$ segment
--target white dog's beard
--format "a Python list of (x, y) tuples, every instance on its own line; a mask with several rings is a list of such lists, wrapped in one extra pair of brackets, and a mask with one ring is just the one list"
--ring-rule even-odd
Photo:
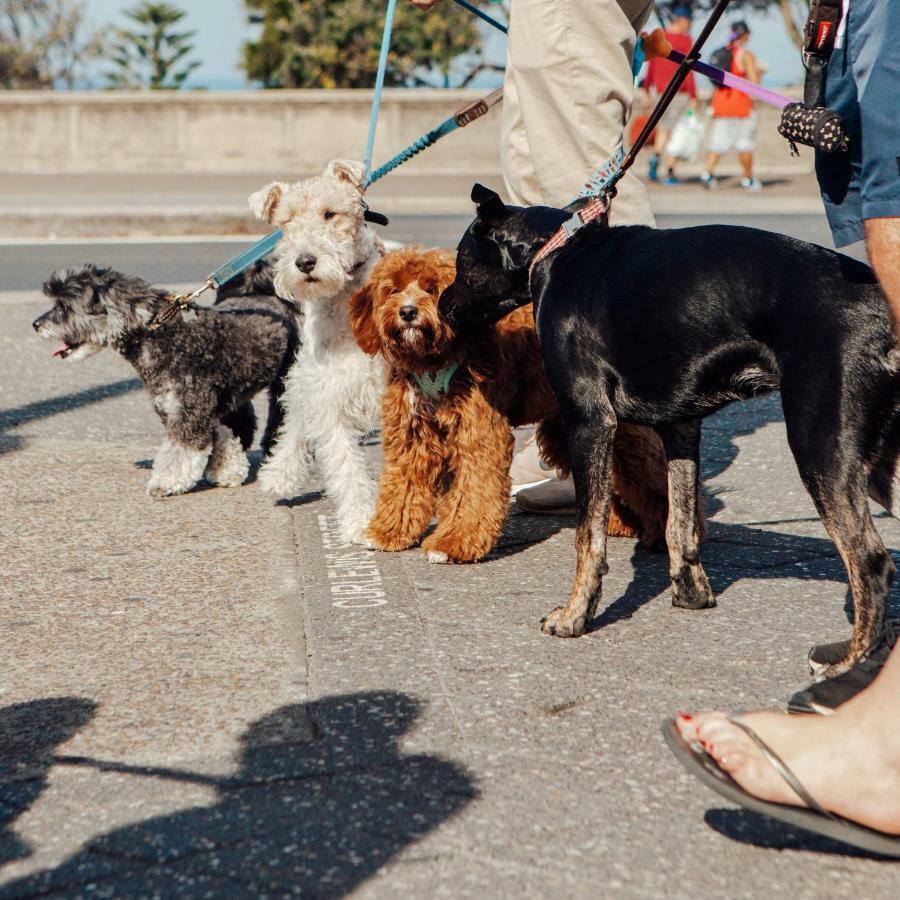
[(286, 299), (292, 299), (298, 302), (315, 301), (322, 298), (330, 298), (342, 292), (350, 283), (352, 276), (343, 268), (338, 260), (333, 258), (320, 259), (313, 272), (308, 274), (301, 272), (292, 260), (286, 260), (277, 264), (275, 269), (274, 284), (277, 294)]

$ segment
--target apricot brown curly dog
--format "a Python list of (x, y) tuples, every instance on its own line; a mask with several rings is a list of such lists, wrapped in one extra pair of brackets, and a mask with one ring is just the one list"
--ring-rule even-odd
[[(455, 278), (455, 255), (439, 250), (404, 249), (387, 255), (374, 269), (368, 283), (351, 299), (351, 324), (358, 344), (367, 354), (383, 354), (389, 366), (389, 380), (382, 404), (382, 434), (384, 458), (375, 515), (365, 535), (371, 546), (391, 552), (408, 548), (418, 542), (435, 514), (439, 524), (421, 547), (431, 562), (473, 562), (488, 554), (498, 539), (507, 516), (510, 494), (509, 470), (514, 449), (513, 426), (538, 423), (537, 440), (547, 463), (568, 472), (567, 447), (556, 399), (547, 380), (530, 307), (521, 307), (473, 340), (462, 341), (438, 314), (438, 296)], [(617, 437), (614, 491), (608, 534), (640, 538), (648, 546), (664, 539), (667, 510), (666, 466), (661, 444), (652, 429), (622, 426)]]

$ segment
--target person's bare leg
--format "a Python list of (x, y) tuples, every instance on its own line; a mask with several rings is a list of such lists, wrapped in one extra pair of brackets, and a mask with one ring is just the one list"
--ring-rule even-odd
[(741, 152), (738, 155), (745, 179), (753, 179), (753, 152)]
[(655, 132), (654, 147), (654, 153), (661, 159), (670, 136), (670, 132), (658, 127)]
[[(838, 708), (832, 716), (794, 716), (768, 710), (739, 715), (786, 764), (809, 792), (825, 809), (877, 830), (900, 835), (900, 731), (896, 728), (900, 713), (900, 652), (894, 651), (871, 686)], [(683, 738), (700, 742), (721, 768), (748, 792), (764, 800), (799, 806), (805, 805), (764, 757), (752, 740), (721, 711), (690, 716), (682, 713), (676, 721)]]
[(720, 154), (711, 151), (708, 155), (707, 161), (706, 172), (712, 175), (717, 165), (720, 158)]
[(900, 343), (900, 218), (877, 218), (865, 220), (865, 233), (867, 250), (881, 286), (887, 298), (895, 331)]

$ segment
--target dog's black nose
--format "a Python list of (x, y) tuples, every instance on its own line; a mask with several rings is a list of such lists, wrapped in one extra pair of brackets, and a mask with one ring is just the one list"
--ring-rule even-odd
[(32, 324), (35, 331), (39, 330), (42, 322), (40, 318), (35, 320), (34, 320)]
[(418, 312), (417, 307), (413, 305), (405, 305), (399, 309), (399, 316), (406, 322), (411, 322), (416, 319)]
[(299, 270), (304, 273), (307, 274), (311, 273), (314, 269), (318, 259), (314, 256), (306, 254), (298, 257), (296, 261), (296, 265)]

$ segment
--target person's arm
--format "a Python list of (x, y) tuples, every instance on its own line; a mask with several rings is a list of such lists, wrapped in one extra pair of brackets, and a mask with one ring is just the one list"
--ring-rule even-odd
[(738, 65), (744, 70), (746, 79), (754, 83), (759, 83), (761, 79), (761, 74), (755, 58), (754, 54), (748, 50), (742, 50), (742, 57)]

